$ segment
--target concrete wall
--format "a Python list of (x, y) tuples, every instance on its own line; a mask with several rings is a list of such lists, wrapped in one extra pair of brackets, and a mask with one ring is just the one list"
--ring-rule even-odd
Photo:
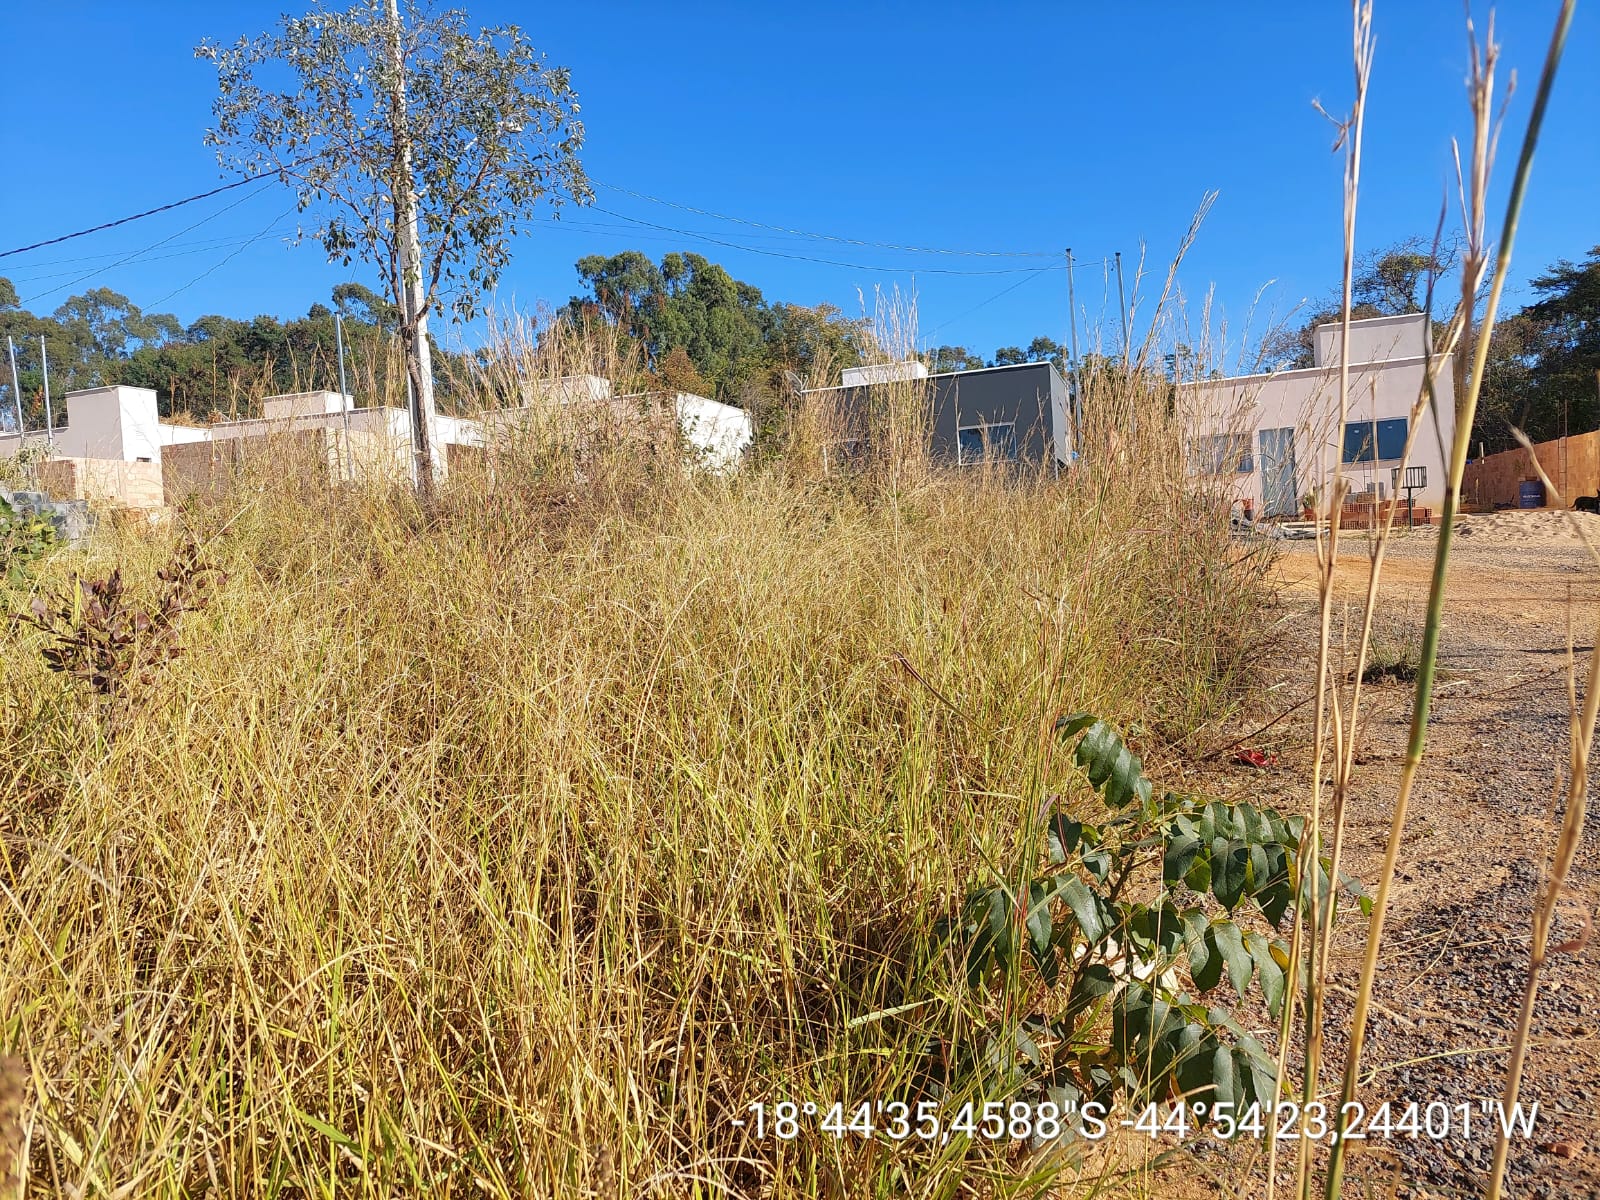
[(925, 363), (917, 359), (902, 362), (870, 365), (843, 369), (841, 373), (841, 386), (853, 387), (917, 379), (929, 378), (929, 371)]
[(676, 413), (685, 440), (698, 452), (705, 467), (719, 473), (735, 469), (753, 440), (754, 428), (752, 420), (746, 410), (692, 394), (678, 393), (675, 398)]
[[(1406, 314), (1397, 316), (1372, 318), (1355, 321), (1351, 324), (1351, 362), (1375, 362), (1423, 356), (1427, 349), (1426, 340), (1429, 335), (1428, 321), (1423, 314)], [(1313, 332), (1314, 367), (1338, 367), (1342, 325), (1335, 322), (1317, 326)]]
[(1013, 425), (1019, 459), (1035, 463), (1048, 461), (1057, 451), (1056, 414), (1065, 412), (1065, 386), (1055, 368), (1047, 362), (933, 375), (932, 435), (934, 456), (953, 463), (962, 461), (958, 431), (977, 426)]
[[(1270, 514), (1264, 477), (1263, 430), (1292, 429), (1294, 499), (1324, 485), (1341, 462), (1345, 435), (1340, 423), (1337, 360), (1324, 366), (1204, 382), (1187, 389), (1181, 400), (1192, 448), (1199, 452), (1203, 439), (1231, 433), (1247, 440), (1250, 453), (1249, 471), (1225, 471), (1221, 478), (1235, 499), (1247, 501), (1260, 513)], [(1425, 359), (1420, 354), (1351, 364), (1347, 422), (1382, 421), (1408, 417), (1425, 384)], [(1427, 485), (1414, 495), (1418, 506), (1442, 505), (1448, 448), (1454, 433), (1454, 400), (1449, 357), (1438, 359), (1435, 383), (1440, 421), (1426, 405), (1417, 424), (1408, 465), (1426, 469)], [(1420, 347), (1426, 332), (1426, 320), (1420, 315), (1353, 323), (1351, 347), (1365, 354)], [(1388, 499), (1395, 496), (1393, 473), (1401, 463), (1396, 455), (1343, 466), (1354, 493), (1370, 489)], [(1338, 341), (1327, 336), (1328, 325), (1317, 328), (1320, 359), (1324, 349), (1336, 350)]]
[[(1592, 432), (1537, 444), (1534, 448), (1539, 464), (1569, 506), (1577, 498), (1600, 494), (1600, 432)], [(1520, 482), (1539, 478), (1525, 449), (1519, 448), (1490, 455), (1468, 464), (1463, 477), (1462, 497), (1464, 504), (1489, 508), (1497, 506), (1517, 506)], [(1547, 505), (1554, 505), (1554, 496), (1546, 496)]]
[(166, 503), (179, 504), (195, 499), (212, 499), (241, 478), (253, 477), (263, 484), (314, 492), (327, 490), (334, 482), (349, 475), (363, 482), (398, 484), (409, 479), (410, 458), (409, 446), (381, 432), (318, 427), (291, 429), (282, 425), (247, 436), (168, 446), (160, 468)]
[(943, 374), (888, 385), (846, 386), (809, 390), (805, 398), (820, 422), (841, 442), (869, 440), (872, 407), (880, 386), (919, 389), (929, 424), (930, 449), (935, 459), (950, 465), (961, 464), (960, 430), (1001, 425), (1012, 425), (1019, 461), (1037, 463), (1070, 461), (1071, 433), (1066, 384), (1051, 362), (1042, 362)]
[(38, 465), (38, 478), (41, 488), (55, 499), (78, 499), (130, 508), (159, 508), (164, 502), (162, 466), (159, 462), (127, 462), (111, 459), (68, 457), (57, 456)]
[(117, 385), (68, 393), (66, 397), (67, 426), (57, 431), (55, 441), (57, 452), (64, 457), (159, 463), (161, 443), (157, 396), (154, 390)]

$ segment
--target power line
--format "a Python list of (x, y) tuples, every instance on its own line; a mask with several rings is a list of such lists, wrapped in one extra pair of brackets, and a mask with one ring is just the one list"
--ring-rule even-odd
[[(136, 261), (141, 264), (160, 262), (223, 250), (255, 240), (251, 235), (209, 238), (187, 243), (178, 243), (169, 253), (158, 255), (147, 255), (137, 252), (137, 259), (129, 258), (128, 262)], [(22, 275), (10, 277), (14, 284), (36, 284), (73, 275), (72, 270), (29, 276)], [(125, 252), (119, 251), (113, 254), (94, 256), (88, 259), (74, 260), (82, 262), (114, 257)], [(99, 270), (109, 270), (120, 264), (112, 264)]]
[[(0, 259), (75, 239), (130, 223), (212, 197), (251, 183), (275, 177), (282, 178), (286, 172), (336, 152), (332, 150), (304, 156), (270, 169), (249, 174), (240, 179), (215, 188), (115, 220), (13, 249), (0, 251)], [(380, 135), (374, 134), (355, 144), (359, 145)], [(340, 147), (337, 152), (344, 152), (346, 148)]]
[(990, 304), (1047, 272), (1051, 268), (1037, 268), (1025, 277), (1009, 285), (1005, 288), (954, 317), (949, 318), (932, 328), (923, 336), (930, 339), (941, 330), (962, 320)]
[[(53, 266), (99, 262), (128, 253), (125, 248), (96, 254), (49, 260), (34, 260), (20, 268), (25, 272)], [(173, 250), (183, 247), (201, 251), (231, 244), (235, 240), (233, 235), (219, 235), (175, 244)], [(16, 274), (6, 276), (14, 282), (30, 281), (35, 282), (45, 279), (61, 277), (72, 272), (63, 271), (51, 274), (39, 275)]]
[(291, 205), (255, 235), (209, 268), (182, 285), (151, 303), (148, 307), (153, 310), (226, 265), (250, 246), (269, 237), (280, 222), (295, 211), (296, 206)]
[(1060, 251), (1011, 251), (956, 249), (913, 246), (852, 238), (778, 226), (704, 209), (636, 191), (591, 178), (590, 181), (609, 190), (660, 205), (703, 216), (771, 231), (777, 233), (867, 248), (885, 249), (899, 252), (936, 255), (983, 257), (1037, 258), (1058, 258)]
[(931, 267), (893, 267), (847, 262), (746, 245), (714, 237), (700, 232), (666, 226), (632, 217), (593, 205), (595, 211), (643, 226), (746, 252), (858, 270), (895, 274), (933, 274), (971, 276), (1025, 274), (1041, 271), (1064, 270), (1064, 266), (1021, 268), (966, 269)]
[(68, 282), (34, 294), (20, 302), (25, 305), (31, 304), (45, 297), (70, 288), (102, 273), (139, 260), (145, 254), (221, 216), (265, 191), (264, 187), (254, 191), (183, 229), (167, 236), (104, 267), (98, 267)]

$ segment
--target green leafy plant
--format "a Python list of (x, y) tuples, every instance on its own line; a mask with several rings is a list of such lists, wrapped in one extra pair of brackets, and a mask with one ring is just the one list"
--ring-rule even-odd
[(0, 459), (0, 488), (11, 490), (33, 489), (38, 484), (38, 466), (49, 458), (49, 450), (43, 443), (24, 444), (13, 454)]
[[(959, 922), (969, 986), (981, 990), (998, 977), (1008, 990), (1021, 982), (1026, 963), (1063, 1003), (1024, 1016), (1010, 1040), (1017, 1050), (1022, 1089), (1039, 1091), (1067, 1109), (1090, 1099), (1106, 1104), (1119, 1094), (1145, 1101), (1175, 1094), (1190, 1104), (1246, 1106), (1276, 1102), (1276, 1062), (1226, 1007), (1200, 999), (1225, 983), (1241, 1002), (1254, 983), (1269, 1014), (1280, 1016), (1290, 990), (1290, 948), (1274, 934), (1292, 907), (1315, 887), (1326, 898), (1333, 888), (1328, 861), (1305, 850), (1305, 819), (1246, 803), (1228, 804), (1169, 792), (1158, 796), (1137, 757), (1110, 724), (1081, 712), (1056, 722), (1061, 736), (1078, 739), (1073, 755), (1108, 812), (1099, 823), (1072, 818), (1053, 801), (1045, 817), (1044, 866), (979, 888), (969, 896)], [(989, 1029), (983, 1053), (993, 1056), (996, 1032)], [(1353, 880), (1340, 881), (1368, 905)]]
[(57, 540), (53, 526), (46, 518), (33, 514), (26, 514), (0, 496), (0, 581), (13, 586), (20, 586), (32, 571), (34, 564), (56, 545)]

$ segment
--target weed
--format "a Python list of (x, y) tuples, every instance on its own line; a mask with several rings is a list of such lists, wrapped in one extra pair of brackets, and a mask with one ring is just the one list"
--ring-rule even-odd
[[(1142, 1102), (1177, 1093), (1198, 1114), (1272, 1110), (1278, 1087), (1276, 1063), (1225, 1008), (1200, 1002), (1179, 986), (1180, 957), (1196, 993), (1203, 995), (1226, 979), (1241, 1001), (1253, 979), (1274, 1019), (1284, 1011), (1291, 947), (1272, 936), (1301, 891), (1331, 892), (1331, 863), (1321, 857), (1307, 870), (1300, 859), (1305, 820), (1246, 803), (1226, 804), (1171, 792), (1158, 798), (1137, 757), (1110, 726), (1086, 713), (1056, 722), (1063, 736), (1079, 738), (1073, 755), (1108, 811), (1098, 824), (1071, 818), (1059, 810), (1048, 813), (1046, 869), (1020, 871), (970, 894), (961, 920), (969, 985), (978, 988), (997, 972), (1006, 988), (1016, 988), (1025, 957), (1048, 987), (1066, 994), (1059, 1012), (1032, 1011), (1014, 1031), (989, 1026), (964, 1062), (969, 1075), (994, 1057), (994, 1045), (1015, 1043), (1021, 1085), (1069, 1114), (1090, 1100), (1107, 1108), (1121, 1094)], [(1151, 860), (1160, 864), (1160, 886), (1143, 901), (1132, 898)], [(1247, 912), (1266, 925), (1267, 934), (1240, 922)], [(1214, 917), (1203, 903), (1208, 894), (1227, 914)], [(1104, 1044), (1095, 1037), (1108, 1015), (1110, 1040)], [(1367, 903), (1351, 879), (1342, 883)]]
[(39, 651), (49, 668), (81, 682), (97, 701), (105, 730), (112, 733), (126, 721), (136, 686), (149, 686), (158, 670), (182, 651), (177, 634), (183, 615), (207, 605), (209, 588), (223, 578), (215, 569), (201, 563), (199, 547), (192, 541), (185, 543), (157, 575), (163, 586), (153, 606), (141, 607), (127, 593), (120, 566), (104, 578), (87, 582), (76, 578), (68, 590), (51, 598), (36, 596), (21, 621), (46, 633), (51, 641)]
[(0, 581), (13, 587), (19, 587), (29, 578), (39, 561), (55, 547), (57, 540), (54, 528), (48, 520), (38, 515), (21, 512), (11, 503), (0, 497)]

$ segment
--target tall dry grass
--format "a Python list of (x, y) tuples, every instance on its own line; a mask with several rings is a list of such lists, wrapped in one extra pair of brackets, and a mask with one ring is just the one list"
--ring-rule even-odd
[(1116, 431), (1121, 383), (1104, 387), (1090, 439), (1118, 450), (1063, 478), (927, 471), (839, 479), (802, 470), (806, 447), (730, 481), (657, 468), (631, 446), (527, 444), (480, 470), (458, 471), (432, 511), (381, 488), (286, 489), (268, 454), (251, 456), (221, 499), (164, 528), (109, 528), (84, 557), (57, 557), (34, 584), (44, 594), (118, 566), (138, 594), (191, 532), (228, 579), (180, 628), (184, 653), (141, 685), (114, 739), (79, 685), (45, 669), (37, 630), (8, 628), (0, 673), (0, 1050), (21, 1062), (28, 1194), (641, 1196), (1034, 1194), (1063, 1164), (1009, 1159), (1011, 1144), (900, 1145), (821, 1135), (756, 1139), (746, 1106), (918, 1096), (934, 1049), (960, 1043), (987, 1014), (931, 936), (987, 865), (1007, 859), (1046, 792), (1074, 777), (1049, 728), (1058, 712), (1089, 707), (1128, 728), (1148, 759), (1239, 703), (1258, 626), (1261, 564), (1240, 558), (1215, 502), (1191, 488), (1155, 390), (1122, 397), (1151, 410), (1137, 433)]

